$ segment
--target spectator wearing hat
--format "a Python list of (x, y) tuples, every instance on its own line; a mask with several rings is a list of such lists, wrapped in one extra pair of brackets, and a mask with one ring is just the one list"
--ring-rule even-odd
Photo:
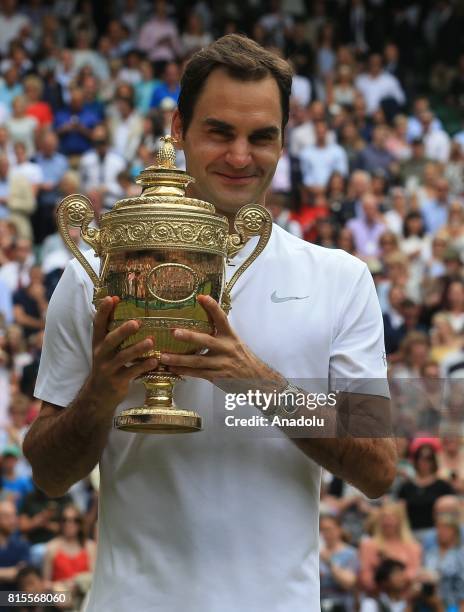
[(21, 454), (20, 449), (14, 445), (9, 445), (2, 450), (2, 460), (0, 468), (0, 476), (4, 493), (9, 493), (19, 509), (26, 495), (33, 489), (32, 478), (23, 476), (17, 476), (16, 471), (16, 467)]

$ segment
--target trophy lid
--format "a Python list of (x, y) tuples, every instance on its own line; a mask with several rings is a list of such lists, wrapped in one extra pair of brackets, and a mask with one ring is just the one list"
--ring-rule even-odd
[(165, 136), (161, 138), (163, 143), (156, 155), (155, 164), (144, 169), (135, 180), (136, 183), (142, 185), (143, 189), (142, 195), (185, 195), (185, 190), (188, 184), (194, 182), (194, 178), (190, 176), (184, 171), (177, 168), (175, 164), (176, 158), (176, 152), (174, 146), (174, 139), (170, 136)]

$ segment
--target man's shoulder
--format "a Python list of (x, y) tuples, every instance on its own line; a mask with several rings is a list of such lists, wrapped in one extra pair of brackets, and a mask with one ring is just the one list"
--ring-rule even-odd
[[(334, 249), (321, 246), (301, 239), (291, 234), (274, 223), (273, 227), (274, 247), (277, 252), (281, 252), (285, 249), (289, 256), (297, 258), (305, 255), (311, 258), (316, 264), (321, 266), (325, 269), (330, 268), (348, 270), (361, 274), (366, 267), (366, 265), (363, 261), (341, 249)], [(298, 262), (298, 259), (293, 260)]]

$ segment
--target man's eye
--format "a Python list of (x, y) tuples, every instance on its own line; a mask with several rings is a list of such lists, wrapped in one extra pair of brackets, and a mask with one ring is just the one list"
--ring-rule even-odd
[(273, 136), (269, 135), (258, 135), (253, 137), (249, 140), (254, 144), (259, 144), (257, 145), (263, 144), (267, 144), (273, 142), (274, 138)]
[(209, 133), (214, 136), (222, 139), (226, 139), (230, 138), (231, 135), (229, 133), (222, 130), (210, 130)]

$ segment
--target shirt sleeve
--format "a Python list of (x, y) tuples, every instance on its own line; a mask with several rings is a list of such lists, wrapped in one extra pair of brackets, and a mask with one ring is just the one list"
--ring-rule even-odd
[(37, 398), (65, 408), (74, 399), (90, 373), (92, 358), (91, 350), (92, 342), (92, 324), (95, 310), (92, 305), (92, 286), (90, 280), (85, 282), (83, 276), (76, 269), (80, 264), (73, 259), (66, 268), (51, 298), (47, 313), (44, 340), (37, 380), (34, 394)]
[(357, 275), (347, 292), (341, 292), (341, 299), (346, 295), (342, 304), (339, 318), (332, 343), (329, 367), (329, 372), (332, 388), (344, 391), (390, 397), (387, 379), (387, 366), (385, 353), (383, 323), (381, 311), (373, 280), (367, 266), (363, 264), (359, 273), (359, 268), (350, 274), (343, 275), (347, 278)]

